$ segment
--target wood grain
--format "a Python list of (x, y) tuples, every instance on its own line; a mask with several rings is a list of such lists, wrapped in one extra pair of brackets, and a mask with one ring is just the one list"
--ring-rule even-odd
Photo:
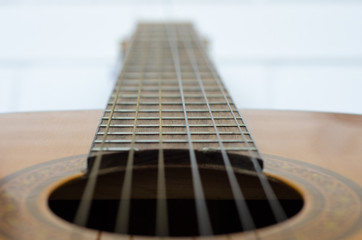
[(97, 111), (75, 111), (22, 113), (0, 114), (0, 136), (2, 136), (0, 143), (0, 179), (11, 173), (36, 164), (54, 159), (88, 153), (100, 118), (103, 111), (95, 110)]
[(362, 168), (362, 116), (346, 114), (293, 111), (271, 111), (246, 110), (241, 112), (246, 120), (246, 123), (254, 138), (261, 152), (269, 154), (298, 160), (320, 166), (345, 176), (362, 186), (362, 178), (360, 172)]
[[(246, 110), (242, 113), (257, 144), (262, 153), (294, 159), (319, 166), (340, 174), (362, 186), (362, 179), (359, 175), (361, 167), (360, 160), (362, 143), (361, 138), (362, 116), (341, 114), (302, 112)], [(88, 153), (102, 111), (94, 111), (25, 113), (5, 114), (0, 115), (0, 133), (3, 139), (0, 143), (1, 158), (0, 169), (2, 178), (14, 172), (38, 163), (75, 155)], [(360, 229), (359, 234), (352, 236), (348, 239), (359, 239), (362, 234)], [(104, 234), (102, 239), (106, 239), (107, 234)], [(73, 129), (75, 123), (78, 130)], [(269, 163), (266, 161), (267, 169)]]
[[(326, 113), (261, 110), (245, 110), (241, 113), (259, 149), (263, 153), (299, 160), (317, 165), (341, 174), (362, 185), (361, 169), (362, 143), (362, 115), (357, 115)], [(102, 113), (101, 109), (92, 111), (74, 111), (0, 114), (0, 134), (2, 138), (0, 145), (1, 158), (0, 177), (8, 175), (13, 172), (38, 163), (69, 156), (88, 153)]]

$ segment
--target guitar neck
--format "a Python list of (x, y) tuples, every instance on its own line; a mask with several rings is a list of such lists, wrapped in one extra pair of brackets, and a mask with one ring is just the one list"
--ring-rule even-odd
[(228, 152), (259, 157), (257, 149), (234, 103), (207, 55), (203, 43), (191, 24), (139, 24), (137, 29), (127, 46), (123, 67), (108, 103), (97, 132), (91, 149), (90, 156), (94, 156), (100, 153), (109, 153), (133, 150), (166, 149), (193, 149), (203, 151), (218, 151), (223, 149)]

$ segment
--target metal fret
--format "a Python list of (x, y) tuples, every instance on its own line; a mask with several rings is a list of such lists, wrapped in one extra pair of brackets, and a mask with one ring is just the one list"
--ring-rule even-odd
[[(166, 102), (161, 104), (165, 105), (183, 105), (183, 103), (181, 102)], [(159, 105), (159, 102), (141, 102), (138, 104), (143, 105)], [(118, 102), (115, 104), (120, 105), (137, 105), (137, 103), (129, 102)], [(206, 103), (187, 102), (186, 102), (185, 104), (188, 105), (205, 105)], [(226, 103), (221, 101), (219, 102), (211, 102), (208, 104), (213, 105), (226, 105)], [(111, 102), (107, 103), (110, 104), (114, 104)]]
[[(121, 95), (117, 97), (124, 98), (134, 98), (138, 99), (136, 98), (139, 96), (135, 95), (119, 94)], [(204, 98), (203, 96), (195, 94), (194, 95), (188, 94), (187, 94), (183, 97), (188, 98)], [(206, 96), (210, 97), (219, 98), (223, 98), (224, 96), (220, 94), (209, 94)], [(178, 95), (162, 95), (163, 98), (179, 98), (182, 96)], [(142, 95), (142, 98), (159, 98), (159, 95)], [(114, 98), (115, 96), (116, 95), (111, 95), (111, 98)]]
[[(162, 135), (187, 135), (187, 132), (162, 132)], [(217, 133), (215, 132), (191, 132), (193, 131), (189, 132), (194, 135), (214, 135)], [(108, 135), (131, 135), (134, 133), (130, 132), (108, 132)], [(136, 135), (158, 135), (161, 133), (159, 132), (136, 132)], [(240, 133), (236, 132), (217, 132), (221, 135), (240, 135)], [(105, 132), (97, 132), (97, 135), (101, 135), (105, 134)], [(251, 134), (247, 132), (243, 134)]]
[[(106, 147), (104, 148), (94, 147), (90, 150), (96, 152), (101, 150), (107, 152), (125, 151), (129, 151), (133, 149), (134, 151), (138, 151), (141, 149), (137, 148), (121, 147)], [(225, 147), (224, 149), (227, 151), (239, 151), (243, 152), (248, 151), (255, 151), (258, 149), (256, 148), (251, 148), (231, 147)], [(213, 148), (205, 147), (199, 150), (201, 150), (207, 152), (216, 152), (221, 150), (221, 148)], [(187, 149), (186, 147), (185, 149)]]
[[(179, 92), (179, 88), (177, 87), (170, 87), (164, 86), (162, 89), (165, 91), (172, 91)], [(151, 91), (158, 92), (158, 88), (156, 87), (143, 87), (142, 90), (145, 91)], [(137, 87), (123, 87), (122, 90), (127, 91), (132, 91), (137, 92)], [(206, 87), (205, 90), (208, 91), (219, 91), (221, 90), (216, 87)], [(195, 92), (199, 91), (199, 89), (195, 88), (184, 88), (184, 91), (191, 92)]]
[[(125, 109), (117, 109), (113, 111), (116, 113), (134, 113), (137, 111), (130, 109), (131, 110)], [(163, 109), (161, 110), (162, 112), (177, 113), (181, 113), (185, 112), (183, 110), (173, 109)], [(188, 109), (187, 112), (207, 113), (210, 112), (206, 109)], [(158, 109), (149, 109), (147, 110), (140, 110), (137, 112), (142, 113), (158, 113), (159, 111)], [(212, 109), (212, 112), (218, 112), (229, 113), (232, 112), (228, 109)], [(106, 112), (110, 112), (109, 108), (104, 111)], [(237, 110), (233, 110), (233, 111), (238, 112)]]
[[(110, 127), (119, 128), (127, 128), (134, 127), (134, 125), (130, 124), (111, 124)], [(211, 124), (189, 124), (190, 127), (202, 127), (200, 128), (207, 127), (212, 127), (215, 125)], [(159, 125), (157, 124), (140, 124), (135, 126), (141, 128), (155, 127), (159, 127)], [(164, 124), (163, 127), (187, 127), (187, 125), (183, 124)], [(216, 124), (217, 127), (237, 127), (238, 125), (234, 124)], [(100, 124), (101, 127), (105, 127), (108, 125), (104, 124)], [(244, 125), (240, 125), (241, 126), (246, 126)]]
[[(164, 143), (187, 143), (188, 141), (189, 140), (181, 139), (165, 139), (161, 141)], [(195, 143), (218, 143), (219, 141), (220, 140), (215, 140), (209, 139), (211, 140), (203, 139), (192, 139), (192, 142)], [(117, 139), (115, 140), (106, 140), (103, 142), (108, 143), (132, 143), (132, 140), (129, 140)], [(135, 143), (160, 143), (160, 140), (134, 140)], [(227, 143), (245, 143), (244, 141), (238, 140), (221, 140), (222, 142)], [(97, 143), (101, 143), (103, 141), (101, 140), (96, 140), (93, 142)], [(251, 140), (247, 140), (247, 142), (254, 142)]]
[[(163, 117), (160, 119), (165, 120), (183, 120), (186, 118), (182, 117)], [(211, 120), (211, 118), (209, 117), (188, 117), (189, 120)], [(132, 117), (113, 117), (110, 119), (115, 120), (134, 120), (134, 118)], [(158, 120), (161, 118), (157, 117), (139, 117), (136, 119), (141, 120)], [(214, 119), (219, 120), (234, 120), (234, 118), (232, 117), (214, 117)], [(103, 120), (107, 120), (111, 118), (108, 117), (102, 117)], [(236, 119), (241, 119), (240, 117)]]

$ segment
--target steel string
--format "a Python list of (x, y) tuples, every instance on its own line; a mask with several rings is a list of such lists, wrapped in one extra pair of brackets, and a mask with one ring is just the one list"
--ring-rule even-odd
[[(135, 117), (133, 126), (132, 137), (130, 148), (128, 155), (124, 178), (121, 190), (120, 200), (116, 217), (115, 228), (115, 232), (120, 233), (127, 233), (129, 228), (129, 220), (131, 201), (131, 193), (134, 159), (136, 131), (138, 116), (142, 89), (144, 78), (144, 73), (146, 58), (149, 52), (149, 48), (145, 48), (147, 49), (144, 53), (142, 50), (142, 75), (140, 80), (139, 78), (138, 93), (136, 108)], [(143, 45), (146, 45), (147, 41), (143, 41)], [(144, 49), (144, 46), (141, 48)]]
[[(212, 74), (217, 83), (219, 88), (222, 93), (230, 111), (232, 113), (234, 120), (237, 125), (239, 131), (245, 143), (248, 147), (248, 152), (252, 163), (257, 175), (258, 179), (259, 179), (272, 211), (275, 218), (278, 223), (283, 221), (287, 219), (286, 214), (275, 194), (267, 178), (262, 171), (261, 167), (258, 163), (256, 158), (250, 149), (250, 145), (246, 138), (245, 134), (242, 130), (228, 99), (222, 86), (221, 80), (216, 72), (214, 67), (206, 53), (204, 46), (199, 39), (197, 42), (200, 48), (203, 49), (202, 53), (204, 58), (207, 63)], [(261, 156), (256, 147), (257, 156)], [(238, 110), (237, 111), (239, 117), (241, 116)]]
[[(108, 133), (113, 114), (116, 107), (119, 93), (121, 88), (124, 72), (122, 71), (115, 85), (116, 91), (116, 95), (113, 102), (110, 114), (110, 118), (108, 119), (106, 127), (104, 136), (103, 136), (101, 145), (100, 149), (97, 153), (96, 157), (94, 161), (91, 169), (89, 173), (85, 188), (82, 194), (79, 205), (74, 218), (74, 223), (80, 226), (86, 226), (89, 214), (95, 187), (100, 167), (103, 154), (103, 150), (104, 146)], [(126, 62), (122, 65), (124, 70), (129, 64), (129, 57), (130, 53), (133, 48), (135, 38), (135, 34), (130, 40), (130, 45), (125, 55)], [(100, 124), (97, 133), (100, 129), (102, 124)], [(106, 112), (105, 110), (104, 115), (105, 117)]]
[(173, 60), (174, 66), (176, 73), (181, 96), (187, 134), (189, 145), (189, 153), (191, 165), (191, 170), (192, 174), (196, 208), (198, 226), (199, 226), (200, 235), (205, 236), (210, 236), (213, 232), (210, 218), (207, 207), (203, 189), (202, 185), (195, 152), (193, 146), (187, 114), (182, 81), (182, 77), (180, 69), (180, 59), (178, 50), (177, 35), (176, 30), (169, 25), (167, 25), (167, 34), (169, 42)]
[(197, 61), (190, 42), (189, 38), (186, 38), (186, 34), (185, 29), (181, 34), (183, 37), (183, 41), (186, 49), (196, 77), (203, 95), (206, 104), (210, 115), (220, 148), (226, 171), (231, 188), (234, 198), (237, 209), (240, 222), (244, 230), (251, 230), (256, 229), (254, 222), (248, 207), (245, 201), (245, 198), (242, 192), (239, 184), (235, 175), (234, 171), (227, 153), (225, 149), (216, 125), (215, 121), (204, 87), (200, 73)]
[(166, 190), (165, 165), (164, 161), (163, 140), (162, 119), (163, 121), (162, 114), (162, 80), (163, 80), (161, 67), (163, 62), (163, 48), (161, 45), (160, 50), (160, 55), (158, 63), (159, 72), (158, 81), (158, 85), (159, 89), (158, 93), (159, 97), (159, 147), (158, 164), (157, 187), (157, 195), (156, 218), (156, 235), (159, 236), (164, 237), (169, 235), (168, 218)]

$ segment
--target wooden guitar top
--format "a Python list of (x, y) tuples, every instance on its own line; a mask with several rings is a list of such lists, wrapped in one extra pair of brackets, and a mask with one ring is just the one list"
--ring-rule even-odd
[[(362, 169), (362, 115), (291, 111), (255, 110), (243, 110), (241, 112), (261, 152), (267, 154), (294, 159), (323, 167), (347, 177), (353, 181), (362, 185), (362, 177), (360, 173)], [(101, 110), (87, 111), (44, 112), (0, 114), (0, 134), (3, 138), (0, 143), (1, 159), (0, 178), (5, 177), (13, 172), (38, 163), (59, 158), (81, 154), (87, 154), (102, 113)]]
[[(362, 187), (362, 115), (308, 112), (261, 110), (243, 110), (241, 112), (262, 154), (277, 156), (283, 158), (293, 159), (318, 166), (343, 176)], [(56, 159), (88, 153), (100, 118), (103, 112), (99, 110), (92, 111), (73, 111), (51, 112), (0, 114), (0, 134), (2, 138), (0, 145), (1, 158), (0, 163), (0, 180), (15, 172), (34, 165)], [(362, 239), (362, 229), (352, 235), (347, 239)]]

